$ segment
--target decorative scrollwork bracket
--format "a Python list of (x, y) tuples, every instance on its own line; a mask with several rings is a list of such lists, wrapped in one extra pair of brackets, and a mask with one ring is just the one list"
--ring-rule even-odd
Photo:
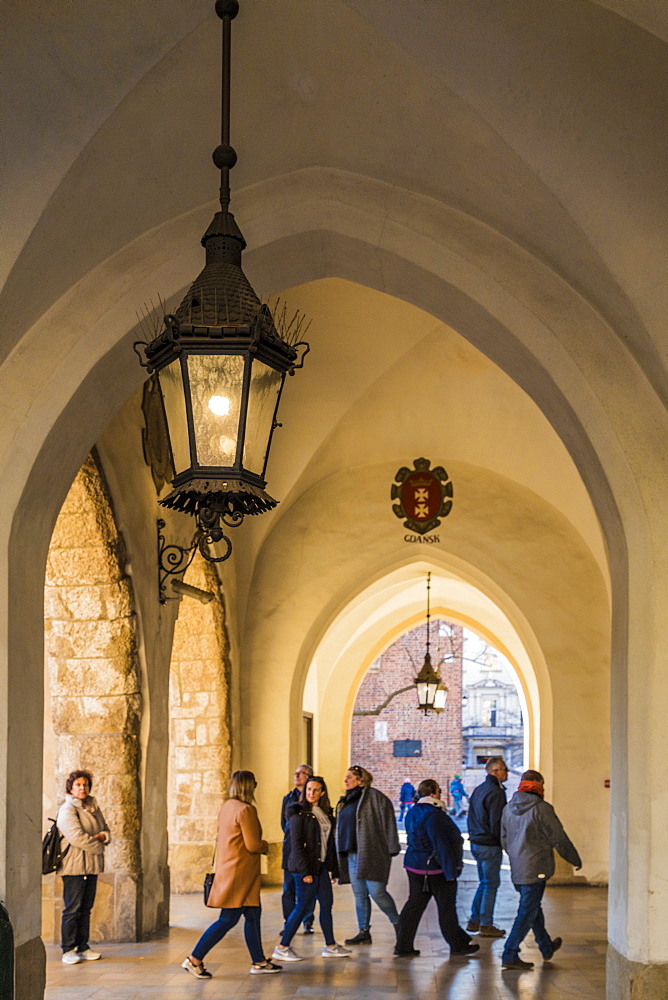
[(196, 532), (191, 545), (185, 548), (175, 544), (168, 544), (163, 533), (166, 524), (163, 519), (157, 519), (158, 560), (159, 590), (158, 594), (160, 603), (164, 605), (167, 601), (180, 600), (178, 596), (168, 596), (166, 585), (169, 578), (174, 577), (182, 578), (192, 561), (196, 552), (200, 534), (199, 527)]
[[(245, 517), (241, 512), (221, 512), (202, 506), (197, 513), (197, 527), (190, 546), (184, 547), (174, 544), (168, 544), (163, 533), (166, 523), (162, 518), (157, 520), (159, 590), (158, 594), (161, 605), (171, 600), (179, 600), (178, 596), (172, 597), (167, 595), (167, 582), (171, 576), (182, 580), (197, 551), (210, 563), (219, 563), (225, 561), (230, 557), (232, 550), (232, 542), (224, 533), (221, 526), (221, 521), (229, 527), (238, 527)], [(216, 556), (212, 555), (209, 546), (222, 543), (226, 546), (222, 555)]]

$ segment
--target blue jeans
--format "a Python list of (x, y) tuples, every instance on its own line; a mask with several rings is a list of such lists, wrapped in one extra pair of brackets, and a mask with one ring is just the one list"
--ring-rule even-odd
[(357, 877), (358, 863), (358, 855), (350, 853), (348, 857), (348, 868), (351, 885), (354, 892), (356, 913), (358, 924), (360, 930), (368, 930), (370, 926), (371, 914), (370, 896), (395, 927), (399, 921), (399, 915), (393, 899), (387, 890), (386, 883), (376, 881), (360, 879)]
[(549, 959), (553, 952), (552, 940), (545, 927), (544, 918), (541, 904), (546, 885), (546, 879), (540, 882), (514, 886), (520, 897), (518, 913), (510, 933), (505, 943), (501, 962), (515, 962), (519, 957), (519, 949), (529, 930), (533, 930), (537, 944), (543, 957)]
[(497, 891), (500, 883), (500, 871), (502, 860), (502, 848), (498, 846), (490, 846), (471, 844), (471, 852), (477, 864), (479, 885), (472, 903), (470, 920), (483, 925), (493, 925), (493, 915)]
[[(283, 891), (281, 900), (284, 923), (294, 910), (296, 897), (294, 875), (285, 868), (284, 873)], [(312, 927), (314, 920), (313, 906), (303, 919), (304, 927)], [(313, 903), (315, 906), (315, 896)]]
[(294, 909), (286, 921), (280, 943), (283, 947), (289, 945), (299, 926), (300, 921), (304, 920), (308, 914), (313, 914), (316, 900), (320, 903), (319, 919), (327, 947), (335, 944), (332, 917), (333, 895), (330, 876), (325, 864), (321, 862), (318, 874), (313, 876), (313, 881), (309, 883), (304, 882), (303, 876), (299, 874), (293, 874), (296, 901)]
[(243, 906), (236, 908), (225, 908), (221, 909), (219, 918), (203, 933), (192, 952), (192, 957), (201, 962), (208, 952), (236, 925), (243, 914), (245, 920), (244, 927), (245, 941), (254, 964), (264, 963), (265, 957), (261, 940), (261, 906)]

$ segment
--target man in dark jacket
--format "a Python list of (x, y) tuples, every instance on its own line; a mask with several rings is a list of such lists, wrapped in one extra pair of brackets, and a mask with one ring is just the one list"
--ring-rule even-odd
[[(284, 835), (284, 839), (282, 851), (282, 866), (284, 873), (284, 878), (282, 898), (282, 910), (285, 922), (295, 907), (295, 893), (294, 880), (291, 873), (288, 869), (288, 864), (290, 849), (290, 832), (288, 810), (290, 806), (298, 802), (303, 788), (308, 780), (313, 774), (313, 768), (306, 764), (300, 764), (294, 772), (294, 788), (283, 797), (281, 811), (281, 825)], [(308, 934), (313, 933), (314, 914), (312, 910), (305, 918), (303, 922), (303, 933)]]
[(562, 944), (561, 937), (552, 939), (546, 930), (542, 908), (542, 899), (548, 879), (555, 873), (554, 849), (578, 871), (581, 867), (581, 859), (576, 849), (566, 834), (552, 806), (544, 800), (544, 780), (539, 772), (530, 770), (523, 773), (518, 790), (504, 810), (501, 822), (501, 842), (510, 859), (512, 881), (520, 897), (518, 913), (505, 945), (502, 957), (503, 969), (525, 970), (533, 968), (533, 963), (520, 960), (519, 953), (521, 944), (529, 930), (533, 930), (536, 941), (544, 960), (549, 961)]
[(479, 931), (481, 936), (497, 938), (504, 936), (505, 931), (493, 925), (493, 916), (496, 896), (500, 880), (502, 853), (500, 834), (501, 816), (506, 803), (506, 794), (502, 782), (507, 779), (508, 769), (502, 757), (491, 757), (486, 764), (487, 775), (485, 781), (474, 789), (469, 800), (468, 830), (472, 854), (477, 864), (479, 885), (473, 901), (467, 931), (474, 933)]

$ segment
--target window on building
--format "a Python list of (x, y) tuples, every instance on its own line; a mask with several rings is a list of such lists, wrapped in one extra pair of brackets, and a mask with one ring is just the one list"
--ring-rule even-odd
[(376, 720), (374, 723), (374, 741), (388, 741), (388, 721)]
[(496, 699), (485, 699), (483, 702), (483, 726), (488, 727), (495, 727), (497, 724), (497, 703)]

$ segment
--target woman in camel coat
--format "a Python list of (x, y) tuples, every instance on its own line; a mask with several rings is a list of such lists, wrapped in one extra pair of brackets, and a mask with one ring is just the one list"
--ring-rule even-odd
[(265, 957), (261, 940), (260, 878), (261, 874), (260, 856), (267, 853), (268, 845), (262, 838), (262, 831), (253, 801), (257, 783), (251, 771), (237, 771), (232, 775), (228, 798), (219, 812), (216, 854), (216, 870), (207, 905), (220, 909), (220, 916), (204, 933), (190, 955), (182, 962), (182, 967), (196, 978), (209, 979), (212, 975), (204, 967), (203, 958), (238, 922), (243, 914), (245, 939), (252, 961), (251, 974), (279, 973), (280, 968)]

